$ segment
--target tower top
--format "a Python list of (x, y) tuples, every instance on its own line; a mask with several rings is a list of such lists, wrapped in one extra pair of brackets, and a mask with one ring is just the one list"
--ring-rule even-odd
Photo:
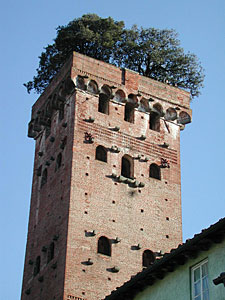
[[(117, 67), (107, 63), (86, 56), (76, 52), (73, 53), (39, 98), (32, 107), (32, 116), (29, 125), (28, 137), (36, 138), (42, 126), (48, 125), (53, 109), (60, 109), (60, 103), (65, 101), (68, 96), (76, 89), (82, 90), (86, 92), (97, 94), (103, 93), (110, 97), (111, 101), (124, 103), (129, 102), (134, 104), (136, 109), (148, 113), (155, 110), (167, 120), (176, 120), (183, 130), (185, 124), (190, 123), (192, 112), (190, 108), (190, 93), (173, 86), (152, 79), (141, 75), (136, 72), (126, 69)], [(161, 107), (157, 107), (158, 103)]]

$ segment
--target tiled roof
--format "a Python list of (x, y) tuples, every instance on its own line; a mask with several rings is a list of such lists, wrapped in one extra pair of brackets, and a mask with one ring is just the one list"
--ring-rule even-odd
[(159, 279), (163, 279), (167, 273), (175, 270), (179, 265), (183, 265), (187, 262), (189, 258), (196, 258), (200, 252), (209, 250), (209, 249), (213, 244), (222, 242), (225, 236), (225, 217), (216, 223), (212, 225), (208, 228), (202, 230), (200, 234), (195, 234), (193, 238), (188, 240), (184, 243), (179, 245), (176, 249), (172, 249), (170, 253), (166, 253), (162, 258), (156, 260), (151, 266), (144, 270), (145, 271), (140, 272), (114, 291), (112, 291), (111, 295), (107, 296), (104, 300), (125, 300), (132, 300), (136, 294), (148, 286), (153, 285)]

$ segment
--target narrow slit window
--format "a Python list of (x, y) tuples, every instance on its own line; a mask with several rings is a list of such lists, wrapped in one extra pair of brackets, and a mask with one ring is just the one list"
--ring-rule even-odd
[(61, 167), (62, 161), (62, 155), (63, 154), (59, 153), (56, 160), (56, 166), (55, 170), (57, 170)]
[(34, 271), (33, 274), (35, 277), (40, 271), (40, 266), (41, 260), (39, 255), (36, 259), (34, 267)]
[(47, 183), (47, 178), (48, 174), (47, 173), (47, 169), (44, 169), (43, 173), (42, 174), (41, 183), (41, 187), (45, 184)]
[(63, 120), (64, 118), (64, 105), (62, 105), (61, 107), (60, 105), (59, 114), (59, 121)]
[(109, 240), (109, 239), (103, 236), (99, 238), (98, 243), (98, 253), (103, 254), (109, 256), (111, 256), (111, 244)]
[(54, 258), (54, 254), (55, 248), (54, 242), (52, 242), (49, 247), (48, 251), (48, 255), (47, 262), (49, 262)]
[(102, 146), (98, 146), (96, 149), (96, 158), (95, 156), (96, 160), (97, 160), (105, 162), (107, 162), (107, 152), (106, 148)]

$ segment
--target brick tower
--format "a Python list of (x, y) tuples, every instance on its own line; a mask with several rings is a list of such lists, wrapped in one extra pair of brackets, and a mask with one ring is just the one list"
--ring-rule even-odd
[(39, 300), (102, 299), (114, 289), (142, 269), (152, 263), (154, 257), (177, 246), (182, 240), (180, 164), (180, 130), (191, 121), (190, 98), (188, 93), (175, 87), (152, 80), (127, 69), (122, 69), (77, 53), (74, 53), (33, 106), (28, 136), (34, 138), (36, 142), (29, 224), (22, 293), (22, 300)]

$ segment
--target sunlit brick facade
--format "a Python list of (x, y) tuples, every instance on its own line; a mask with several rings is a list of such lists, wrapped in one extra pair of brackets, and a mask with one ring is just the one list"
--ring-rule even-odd
[(22, 299), (42, 300), (101, 299), (151, 262), (150, 252), (152, 257), (176, 247), (182, 240), (180, 167), (180, 132), (191, 119), (190, 101), (188, 93), (175, 87), (152, 80), (127, 69), (122, 69), (74, 52), (72, 56), (33, 106), (28, 136), (34, 138), (36, 142), (29, 225), (23, 283)]

